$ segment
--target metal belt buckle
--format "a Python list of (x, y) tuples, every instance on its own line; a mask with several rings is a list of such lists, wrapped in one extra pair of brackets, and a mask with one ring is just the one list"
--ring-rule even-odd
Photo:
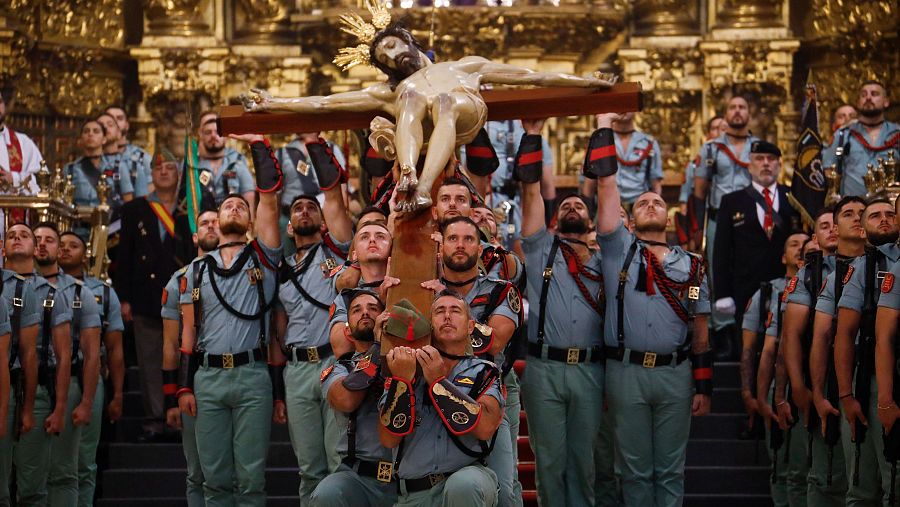
[(645, 352), (644, 355), (642, 366), (646, 368), (653, 368), (656, 366), (657, 354), (650, 352)]
[(432, 487), (440, 483), (445, 480), (445, 474), (441, 473), (439, 474), (431, 474), (428, 476), (430, 483)]
[(568, 348), (567, 353), (566, 364), (578, 364), (580, 357), (580, 350), (576, 348)]
[(230, 369), (234, 368), (234, 358), (233, 354), (227, 353), (222, 355), (222, 368), (226, 369)]
[(21, 298), (16, 298), (14, 297), (12, 301), (13, 301), (13, 306), (19, 307), (23, 307), (23, 299)]
[(690, 286), (688, 292), (688, 298), (692, 300), (699, 300), (700, 294), (700, 287), (698, 286)]
[(543, 269), (543, 277), (545, 280), (549, 280), (551, 278), (553, 271), (552, 267), (548, 268)]
[(393, 463), (385, 461), (379, 461), (378, 463), (377, 474), (376, 479), (380, 482), (388, 483), (392, 482), (393, 474)]
[(316, 363), (320, 361), (320, 359), (318, 351), (315, 347), (308, 347), (307, 350), (308, 362), (312, 363)]

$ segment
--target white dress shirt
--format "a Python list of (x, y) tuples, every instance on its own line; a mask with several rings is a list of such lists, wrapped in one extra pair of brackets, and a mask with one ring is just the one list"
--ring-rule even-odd
[[(779, 211), (779, 200), (778, 195), (777, 182), (775, 182), (768, 187), (773, 204), (772, 206), (773, 210), (773, 215)], [(757, 202), (756, 205), (757, 216), (761, 227), (764, 229), (765, 217), (766, 210), (761, 204)], [(763, 192), (764, 187), (755, 182), (751, 182), (751, 184), (757, 193), (758, 193), (765, 199)]]

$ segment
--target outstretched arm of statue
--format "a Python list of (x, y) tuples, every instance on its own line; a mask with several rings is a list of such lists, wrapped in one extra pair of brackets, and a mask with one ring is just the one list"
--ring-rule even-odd
[(608, 88), (614, 85), (618, 77), (605, 74), (597, 76), (583, 77), (562, 73), (535, 71), (524, 67), (487, 61), (480, 68), (481, 83), (503, 84), (510, 85), (529, 85), (558, 87), (563, 86), (593, 88)]
[(273, 111), (284, 111), (300, 113), (325, 113), (337, 111), (362, 111), (383, 110), (387, 105), (392, 103), (394, 95), (387, 84), (378, 84), (358, 91), (344, 92), (326, 96), (317, 96), (290, 98), (278, 98), (261, 89), (251, 89), (249, 93), (241, 94), (240, 98), (246, 111), (250, 112)]

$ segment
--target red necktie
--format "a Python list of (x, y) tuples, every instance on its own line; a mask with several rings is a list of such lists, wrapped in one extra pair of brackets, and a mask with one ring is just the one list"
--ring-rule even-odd
[(770, 190), (767, 188), (763, 188), (763, 194), (766, 204), (763, 227), (768, 238), (771, 239), (774, 226), (773, 209), (773, 201)]

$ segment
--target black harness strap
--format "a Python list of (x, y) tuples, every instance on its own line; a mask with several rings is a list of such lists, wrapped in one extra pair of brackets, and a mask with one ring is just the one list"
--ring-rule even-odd
[(76, 364), (80, 361), (78, 355), (80, 348), (80, 333), (81, 323), (82, 301), (81, 297), (82, 285), (76, 283), (74, 293), (74, 297), (72, 303), (72, 318), (71, 323), (72, 331), (72, 364)]
[(10, 318), (11, 330), (11, 338), (9, 366), (11, 370), (17, 359), (19, 346), (22, 309), (23, 309), (24, 303), (22, 298), (23, 294), (25, 280), (20, 277), (16, 277), (16, 284), (14, 293), (12, 314)]
[(102, 330), (102, 335), (105, 335), (107, 329), (109, 324), (110, 300), (110, 288), (108, 284), (103, 284), (103, 303), (102, 309), (103, 313)]
[(54, 300), (56, 289), (51, 285), (43, 302), (42, 329), (42, 347), (40, 359), (40, 365), (45, 366), (49, 364), (49, 353), (52, 331), (52, 313), (54, 305)]
[(638, 245), (635, 239), (630, 247), (622, 268), (619, 274), (619, 278), (616, 297), (617, 301), (617, 341), (620, 354), (624, 354), (625, 347), (624, 346), (625, 341), (624, 324), (624, 297), (628, 274), (628, 270), (634, 258)]
[(305, 290), (299, 282), (298, 278), (304, 275), (311, 265), (316, 253), (323, 243), (318, 243), (309, 250), (302, 262), (291, 269), (285, 258), (282, 260), (284, 267), (282, 276), (291, 282), (300, 295), (314, 306), (320, 309), (328, 311), (330, 308), (330, 304), (326, 304), (316, 299)]
[(537, 333), (537, 343), (539, 347), (543, 346), (545, 333), (544, 329), (546, 314), (546, 307), (550, 283), (552, 276), (555, 257), (559, 248), (560, 240), (558, 237), (554, 237), (545, 268), (543, 272), (542, 283), (539, 304), (539, 313)]

